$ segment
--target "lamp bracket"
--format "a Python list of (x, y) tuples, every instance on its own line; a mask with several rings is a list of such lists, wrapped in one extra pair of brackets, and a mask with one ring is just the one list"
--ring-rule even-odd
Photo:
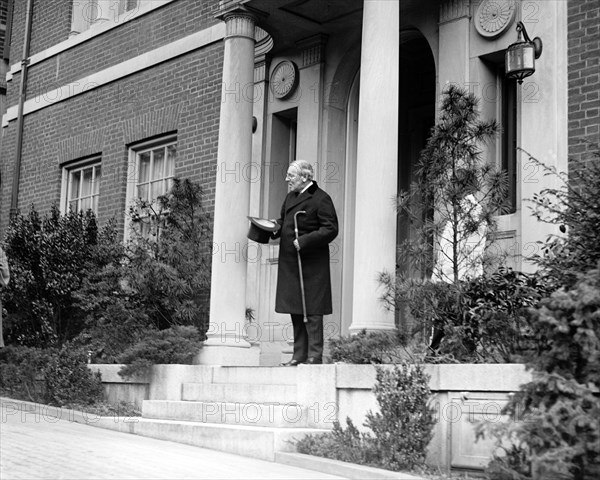
[(528, 34), (524, 24), (522, 21), (518, 21), (516, 28), (519, 33), (523, 35), (525, 41), (534, 45), (535, 59), (538, 59), (541, 55), (543, 47), (542, 41), (539, 37), (535, 37), (532, 41)]

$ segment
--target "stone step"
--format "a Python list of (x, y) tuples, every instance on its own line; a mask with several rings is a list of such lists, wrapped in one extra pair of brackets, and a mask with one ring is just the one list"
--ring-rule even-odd
[(295, 402), (297, 397), (297, 387), (294, 385), (280, 385), (237, 383), (225, 383), (221, 384), (215, 383), (183, 383), (182, 388), (182, 400), (187, 401), (201, 401), (231, 403), (274, 403), (287, 404)]
[(159, 400), (144, 400), (142, 410), (143, 418), (189, 421), (208, 423), (285, 428), (331, 428), (335, 419), (333, 415), (329, 415), (329, 420), (315, 408), (304, 407), (294, 403), (279, 404), (275, 403), (246, 403), (212, 402), (173, 401)]
[(135, 422), (129, 423), (126, 431), (143, 436), (187, 444), (275, 462), (275, 453), (281, 451), (295, 451), (294, 441), (302, 438), (308, 434), (316, 434), (325, 433), (329, 430), (322, 429), (300, 428), (276, 428), (252, 426), (239, 426), (181, 421), (139, 418)]
[(231, 383), (285, 385), (296, 385), (296, 369), (288, 367), (223, 367), (214, 369), (212, 383)]

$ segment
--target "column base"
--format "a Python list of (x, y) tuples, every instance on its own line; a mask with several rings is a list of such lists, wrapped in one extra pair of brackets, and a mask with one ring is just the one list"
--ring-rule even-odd
[(206, 365), (231, 366), (259, 366), (260, 362), (260, 347), (254, 346), (248, 348), (242, 347), (237, 347), (221, 345), (204, 345), (194, 359), (195, 364)]

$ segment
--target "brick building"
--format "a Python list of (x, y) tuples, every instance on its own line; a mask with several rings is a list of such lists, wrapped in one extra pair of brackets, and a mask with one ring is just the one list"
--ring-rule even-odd
[(568, 58), (569, 68), (568, 73), (569, 87), (569, 155), (571, 166), (578, 164), (584, 164), (593, 158), (593, 151), (597, 152), (600, 139), (600, 44), (598, 38), (600, 31), (600, 6), (598, 2), (593, 0), (578, 0), (568, 2)]
[[(435, 118), (439, 95), (449, 82), (465, 86), (480, 97), (483, 117), (499, 119), (504, 135), (484, 153), (511, 173), (513, 212), (500, 218), (497, 244), (509, 251), (515, 268), (532, 269), (526, 260), (551, 227), (535, 224), (524, 200), (551, 184), (515, 145), (560, 170), (567, 170), (568, 153), (584, 161), (593, 148), (580, 146), (581, 138), (598, 141), (598, 0), (433, 0), (426, 5), (418, 0), (57, 0), (1, 0), (0, 5), (9, 14), (10, 46), (1, 142), (0, 233), (5, 231), (10, 211), (34, 203), (40, 210), (57, 201), (64, 208), (94, 208), (102, 220), (115, 216), (126, 231), (125, 209), (134, 196), (161, 193), (174, 175), (201, 182), (215, 220), (209, 340), (203, 354), (207, 363), (279, 363), (290, 335), (288, 316), (273, 313), (278, 246), (247, 244), (248, 215), (274, 218), (286, 193), (284, 173), (291, 158), (303, 158), (314, 162), (318, 182), (333, 198), (340, 221), (340, 234), (331, 247), (334, 314), (325, 320), (327, 336), (363, 329), (393, 329), (394, 315), (381, 309), (376, 273), (394, 268), (398, 221), (389, 200), (410, 182), (414, 165)], [(520, 86), (504, 77), (504, 52), (517, 38), (516, 21), (524, 22), (531, 37), (543, 38), (543, 53), (536, 63), (536, 72)], [(246, 306), (255, 309), (257, 321), (251, 333), (243, 325)], [(28, 63), (20, 61), (26, 48)]]

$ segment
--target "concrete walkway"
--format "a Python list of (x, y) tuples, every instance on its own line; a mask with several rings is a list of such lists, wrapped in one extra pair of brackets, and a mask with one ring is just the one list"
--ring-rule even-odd
[(108, 430), (60, 419), (2, 408), (0, 412), (0, 480), (64, 480), (113, 479), (117, 480), (132, 479), (146, 480), (159, 479), (169, 480), (188, 479), (332, 479), (347, 478), (317, 472), (296, 467), (238, 456), (226, 453)]

